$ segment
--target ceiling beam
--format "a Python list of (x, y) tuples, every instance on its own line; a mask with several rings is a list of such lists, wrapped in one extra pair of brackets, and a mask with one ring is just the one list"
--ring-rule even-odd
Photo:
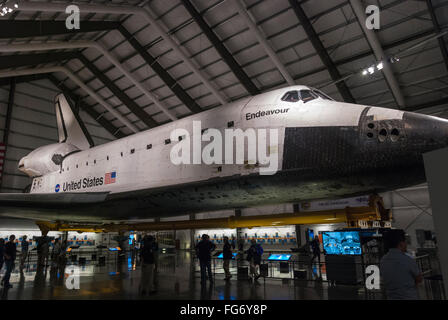
[[(129, 15), (136, 15), (140, 16), (148, 22), (154, 30), (156, 34), (160, 35), (166, 42), (169, 47), (180, 57), (184, 64), (188, 66), (207, 88), (208, 88), (223, 106), (228, 102), (221, 91), (214, 87), (210, 80), (201, 71), (199, 67), (197, 67), (193, 59), (191, 59), (184, 48), (172, 38), (170, 34), (166, 32), (162, 22), (153, 17), (151, 13), (148, 9), (133, 5), (124, 6), (97, 4), (92, 4), (76, 3), (82, 13), (88, 13), (116, 14), (120, 15), (124, 14)], [(67, 3), (56, 3), (29, 1), (20, 1), (20, 11), (34, 12), (38, 11), (47, 12), (65, 12)], [(159, 101), (155, 101), (156, 105)]]
[(433, 107), (441, 105), (448, 104), (448, 97), (445, 97), (440, 99), (427, 102), (411, 106), (408, 107), (403, 110), (405, 111), (420, 111), (424, 109)]
[[(34, 75), (29, 75), (13, 77), (15, 79), (15, 83), (17, 84), (22, 83), (34, 81), (45, 79), (47, 79), (47, 76), (43, 74), (38, 74)], [(10, 82), (12, 78), (0, 78), (0, 86), (3, 86), (10, 85)]]
[[(320, 58), (323, 63), (328, 71), (333, 81), (339, 81), (342, 77), (334, 62), (332, 60), (311, 23), (306, 14), (297, 0), (289, 0), (289, 2), (300, 23)], [(356, 102), (348, 87), (344, 81), (341, 81), (335, 84), (345, 102), (356, 103)]]
[(120, 129), (116, 127), (106, 119), (91, 106), (82, 101), (80, 97), (73, 93), (61, 82), (52, 74), (45, 74), (48, 78), (57, 88), (61, 90), (64, 95), (65, 95), (77, 104), (81, 109), (87, 113), (98, 123), (113, 136), (117, 138), (122, 138), (126, 136)]
[(70, 60), (76, 57), (79, 53), (72, 51), (70, 52), (56, 52), (40, 53), (30, 54), (16, 55), (18, 54), (10, 55), (6, 55), (0, 56), (0, 69), (4, 69), (15, 68), (23, 66), (30, 66), (49, 63), (56, 62), (61, 62), (66, 60)]
[(119, 22), (111, 21), (82, 21), (79, 29), (68, 29), (65, 24), (65, 20), (59, 21), (45, 21), (15, 20), (0, 20), (0, 39), (11, 38), (22, 38), (68, 34), (103, 31), (107, 31), (115, 29), (121, 24)]
[(127, 117), (122, 114), (114, 107), (104, 100), (104, 99), (88, 86), (76, 75), (69, 69), (65, 67), (61, 66), (56, 66), (54, 67), (30, 68), (10, 71), (6, 71), (0, 70), (0, 78), (9, 78), (19, 76), (35, 74), (64, 73), (67, 76), (79, 87), (83, 90), (101, 105), (114, 116), (124, 125), (128, 128), (135, 133), (140, 131)]
[[(436, 32), (436, 33), (440, 33), (441, 31), (440, 25), (437, 18), (434, 7), (433, 8), (432, 0), (426, 0), (426, 1), (433, 25)], [(445, 66), (448, 72), (448, 49), (445, 42), (444, 37), (439, 37), (438, 40), (439, 46), (444, 60)]]
[(377, 62), (383, 62), (383, 69), (381, 70), (384, 77), (385, 81), (389, 88), (394, 98), (398, 108), (405, 108), (405, 100), (397, 79), (394, 74), (393, 69), (383, 48), (375, 31), (371, 30), (366, 27), (366, 23), (367, 17), (365, 11), (365, 5), (359, 0), (349, 0), (352, 10), (357, 18), (360, 27), (367, 41), (373, 52)]
[(243, 0), (233, 0), (238, 9), (238, 13), (245, 22), (254, 36), (255, 36), (259, 43), (264, 49), (283, 77), (290, 86), (296, 85), (292, 77), (273, 49), (268, 42), (265, 35), (262, 32), (262, 28), (257, 26), (250, 16), (248, 8), (247, 10)]
[[(106, 58), (119, 70), (151, 101), (169, 118), (174, 121), (178, 118), (174, 113), (162, 104), (158, 97), (154, 94), (131, 72), (105, 47), (98, 42), (88, 40), (90, 41), (62, 41), (43, 43), (33, 43), (0, 45), (0, 52), (22, 52), (55, 50), (68, 49), (79, 49), (90, 48), (98, 50)], [(116, 117), (123, 121), (132, 131), (137, 132), (141, 130), (117, 113), (112, 109), (111, 113), (116, 113)], [(95, 92), (90, 94), (96, 97), (98, 101), (104, 100), (101, 97), (97, 96)], [(110, 107), (105, 101), (100, 102), (105, 105), (106, 109)], [(84, 86), (88, 90), (90, 89), (81, 81), (81, 86)], [(60, 72), (68, 72), (66, 68)], [(79, 79), (76, 75), (72, 74), (70, 75), (73, 76)]]
[[(401, 45), (429, 36), (434, 35), (434, 29), (428, 29), (419, 32), (407, 37), (402, 38), (393, 42), (385, 44), (382, 46), (384, 50), (388, 50)], [(335, 61), (335, 64), (338, 66), (342, 65), (371, 56), (373, 51), (368, 50), (361, 53), (345, 58)]]
[(165, 84), (190, 111), (194, 113), (198, 113), (203, 111), (199, 105), (196, 102), (181, 86), (157, 61), (139, 42), (124, 26), (120, 25), (118, 30), (123, 36), (132, 46), (139, 54), (144, 60), (154, 71), (162, 80)]
[(222, 41), (218, 37), (200, 14), (189, 0), (182, 0), (182, 3), (209, 40), (220, 55), (238, 79), (248, 92), (252, 95), (257, 95), (261, 92), (246, 73), (243, 69), (237, 62), (231, 53), (227, 49), (224, 45)]
[[(420, 39), (427, 36), (434, 35), (434, 29), (429, 29), (424, 31), (414, 34), (408, 37), (402, 38), (396, 41), (383, 45), (384, 50), (388, 50), (407, 43), (416, 40)], [(349, 63), (371, 56), (372, 54), (371, 50), (368, 50), (361, 53), (345, 58), (335, 61), (334, 62), (336, 66), (340, 66)], [(302, 78), (307, 77), (326, 70), (325, 66), (320, 67), (294, 76), (294, 80), (298, 80)]]
[(133, 113), (144, 123), (150, 128), (158, 126), (158, 123), (152, 119), (148, 113), (147, 113), (126, 94), (111, 80), (91, 62), (83, 55), (78, 51), (73, 51), (69, 52), (52, 52), (36, 54), (12, 55), (0, 56), (0, 69), (16, 68), (17, 67), (30, 66), (52, 62), (59, 62), (67, 60), (76, 59), (80, 60), (96, 78), (103, 82), (106, 87)]
[(75, 57), (78, 59), (100, 80), (118, 99), (122, 101), (124, 105), (144, 123), (150, 128), (158, 126), (158, 123), (152, 119), (150, 115), (146, 112), (108, 77), (101, 71), (90, 61), (82, 54), (78, 53)]

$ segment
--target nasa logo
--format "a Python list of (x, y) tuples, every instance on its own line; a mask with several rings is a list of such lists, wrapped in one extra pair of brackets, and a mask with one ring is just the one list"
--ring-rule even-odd
[(57, 194), (60, 190), (60, 184), (57, 184), (55, 187), (55, 191)]

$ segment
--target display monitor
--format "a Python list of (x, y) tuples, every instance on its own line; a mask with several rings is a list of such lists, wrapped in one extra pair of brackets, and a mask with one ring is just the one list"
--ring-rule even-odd
[(325, 254), (330, 255), (361, 255), (362, 253), (361, 245), (360, 240), (360, 236), (359, 232), (355, 231), (334, 231), (330, 232), (322, 232), (323, 247)]
[(109, 248), (109, 251), (121, 251), (121, 248), (119, 247), (112, 247), (114, 248)]
[[(221, 253), (216, 257), (219, 259), (223, 259), (223, 253)], [(232, 259), (235, 259), (237, 255), (237, 253), (232, 253), (233, 256)]]
[(271, 254), (268, 258), (269, 261), (289, 261), (292, 255), (290, 254)]

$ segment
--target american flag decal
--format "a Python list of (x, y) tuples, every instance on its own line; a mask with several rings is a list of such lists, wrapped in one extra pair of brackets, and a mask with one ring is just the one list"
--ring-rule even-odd
[(2, 143), (0, 143), (0, 182), (2, 179), (3, 174), (4, 160), (6, 148), (4, 144)]
[(116, 182), (116, 172), (109, 172), (111, 173), (106, 173), (105, 176), (105, 182), (106, 186), (108, 184), (112, 184)]

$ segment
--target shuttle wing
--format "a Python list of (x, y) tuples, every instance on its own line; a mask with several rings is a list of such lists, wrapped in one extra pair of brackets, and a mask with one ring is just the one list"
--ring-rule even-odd
[(63, 208), (68, 205), (72, 206), (101, 203), (105, 201), (108, 194), (108, 192), (99, 192), (95, 193), (71, 193), (49, 194), (27, 193), (4, 193), (0, 194), (0, 207), (29, 208), (33, 208), (37, 209), (42, 208)]

